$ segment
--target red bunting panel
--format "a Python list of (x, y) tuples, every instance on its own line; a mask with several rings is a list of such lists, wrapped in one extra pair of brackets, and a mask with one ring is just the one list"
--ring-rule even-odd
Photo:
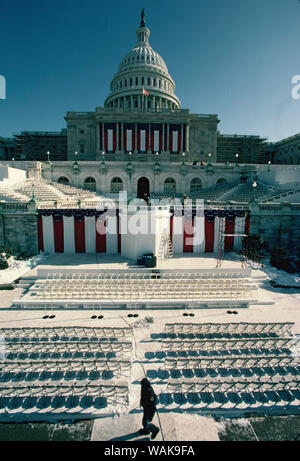
[(75, 218), (74, 220), (75, 238), (75, 249), (76, 253), (85, 253), (85, 219), (83, 218), (81, 222), (78, 222)]
[(58, 253), (64, 253), (64, 230), (63, 219), (60, 220), (60, 222), (56, 222), (54, 218), (53, 220), (54, 238), (54, 242), (55, 252)]
[(106, 229), (107, 221), (101, 217), (97, 218), (99, 219), (96, 218), (96, 252), (99, 253), (106, 253), (107, 249), (106, 240)]
[(209, 253), (214, 251), (214, 221), (210, 222), (205, 217), (205, 252)]

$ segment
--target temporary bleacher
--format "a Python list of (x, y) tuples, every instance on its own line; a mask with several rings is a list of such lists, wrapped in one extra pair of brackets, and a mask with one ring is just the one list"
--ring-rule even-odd
[(0, 334), (5, 340), (5, 359), (0, 362), (0, 416), (4, 411), (6, 415), (31, 408), (43, 410), (50, 414), (59, 411), (66, 416), (71, 414), (85, 412), (93, 414), (98, 414), (106, 409), (111, 411), (119, 405), (128, 406), (128, 389), (130, 383), (133, 351), (132, 328), (104, 328), (58, 327), (56, 328), (23, 328), (1, 329)]
[(214, 201), (220, 200), (223, 195), (235, 187), (235, 185), (231, 183), (224, 183), (220, 184), (215, 185), (217, 186), (207, 188), (192, 192), (189, 194), (189, 198), (194, 199), (201, 199), (205, 200)]
[(41, 178), (30, 178), (23, 181), (19, 182), (11, 186), (0, 185), (0, 200), (10, 202), (14, 201), (19, 202), (28, 202), (33, 197), (40, 203), (48, 203), (49, 208), (53, 206), (53, 202), (65, 203), (66, 204), (74, 202), (77, 207), (78, 200), (90, 200), (96, 197), (96, 193), (79, 187), (72, 186), (61, 184)]
[(32, 178), (27, 180), (23, 183), (15, 187), (15, 191), (16, 191), (30, 198), (34, 195), (35, 198), (40, 201), (47, 201), (51, 200), (56, 201), (63, 200), (66, 196), (56, 188), (55, 188), (41, 179)]
[(156, 303), (169, 306), (173, 303), (195, 303), (212, 305), (216, 302), (220, 302), (223, 306), (230, 305), (247, 305), (257, 299), (257, 287), (251, 280), (251, 271), (246, 269), (236, 270), (220, 270), (176, 271), (166, 270), (162, 271), (136, 270), (85, 272), (57, 272), (50, 273), (42, 270), (38, 270), (38, 280), (23, 297), (15, 301), (16, 305), (24, 307), (35, 307), (42, 308), (46, 306), (69, 307), (83, 304), (89, 308), (103, 303), (111, 307), (118, 304), (145, 303), (152, 305)]
[(254, 199), (259, 200), (263, 199), (270, 196), (276, 192), (270, 190), (268, 186), (258, 181), (256, 188), (253, 187), (252, 183), (241, 184), (237, 187), (233, 188), (231, 192), (226, 193), (226, 197), (223, 197), (228, 201), (245, 202), (247, 203), (253, 201)]
[(79, 199), (90, 199), (95, 197), (96, 193), (92, 191), (90, 191), (86, 189), (82, 189), (82, 188), (64, 184), (57, 183), (52, 181), (48, 183), (55, 188), (56, 188), (66, 196), (69, 197)]

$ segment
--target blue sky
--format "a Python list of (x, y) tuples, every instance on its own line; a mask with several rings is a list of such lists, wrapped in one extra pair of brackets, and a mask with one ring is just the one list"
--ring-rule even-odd
[(218, 114), (221, 121), (219, 128), (223, 133), (257, 134), (268, 137), (271, 142), (300, 132), (300, 100), (292, 99), (292, 77), (300, 74), (300, 0), (147, 0), (114, 1), (92, 0), (0, 0), (1, 27), (0, 32), (0, 74), (5, 76), (7, 83), (7, 100), (0, 100), (0, 136), (8, 136), (23, 130), (44, 130), (55, 131), (65, 127), (64, 115), (68, 111), (90, 111), (102, 106), (109, 91), (109, 85), (123, 56), (136, 44), (135, 32), (139, 24), (141, 9), (145, 8), (148, 27), (151, 31), (150, 42), (152, 47), (162, 55), (176, 84), (176, 94), (181, 99), (182, 108), (188, 108), (194, 113), (209, 113)]

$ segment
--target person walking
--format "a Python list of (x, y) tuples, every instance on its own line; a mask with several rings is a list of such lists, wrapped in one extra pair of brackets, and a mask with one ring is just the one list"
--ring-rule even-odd
[(143, 408), (144, 411), (142, 425), (143, 423), (143, 429), (139, 430), (140, 435), (146, 435), (151, 433), (151, 440), (154, 440), (159, 432), (159, 428), (156, 427), (152, 422), (154, 416), (156, 412), (157, 397), (148, 379), (144, 378), (141, 382), (141, 395), (140, 404)]

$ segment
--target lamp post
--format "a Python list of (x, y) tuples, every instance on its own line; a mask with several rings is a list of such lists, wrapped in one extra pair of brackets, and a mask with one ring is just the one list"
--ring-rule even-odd
[(268, 161), (268, 172), (270, 172), (270, 169), (271, 161)]
[(238, 166), (238, 163), (239, 155), (237, 152), (235, 156), (236, 158), (236, 166)]
[(50, 165), (50, 151), (47, 151), (47, 160)]
[(254, 202), (256, 199), (256, 189), (258, 185), (256, 181), (254, 181), (252, 185), (254, 193)]
[(106, 174), (107, 168), (106, 170), (105, 157), (105, 153), (103, 150), (102, 155), (102, 160), (100, 170), (101, 168), (101, 172), (104, 176)]
[(208, 153), (209, 162), (208, 165), (211, 166), (211, 161), (212, 153)]

